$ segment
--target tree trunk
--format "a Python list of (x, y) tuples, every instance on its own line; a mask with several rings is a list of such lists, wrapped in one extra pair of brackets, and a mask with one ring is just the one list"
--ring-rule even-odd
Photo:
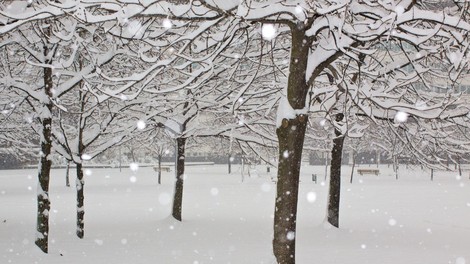
[(231, 174), (231, 157), (232, 159), (231, 154), (229, 154), (228, 159), (228, 174)]
[(70, 170), (70, 163), (68, 160), (66, 167), (66, 187), (70, 187), (70, 176), (69, 178)]
[(353, 178), (355, 166), (356, 162), (355, 151), (353, 151), (353, 160), (351, 174), (350, 179), (350, 183), (354, 182), (353, 181)]
[[(306, 115), (296, 114), (295, 118), (283, 118), (276, 131), (278, 139), (279, 151), (277, 191), (275, 201), (274, 226), (273, 251), (278, 264), (295, 264), (295, 241), (299, 178), (303, 145), (308, 117)], [(311, 39), (305, 37), (305, 31), (300, 24), (299, 27), (291, 26), (292, 42), (288, 82), (287, 87), (287, 101), (293, 109), (304, 109), (308, 90), (308, 88), (305, 78)], [(282, 118), (282, 113), (278, 113)]]
[[(339, 212), (340, 202), (341, 180), (341, 166), (343, 145), (344, 141), (344, 136), (340, 133), (342, 132), (335, 127), (335, 136), (336, 136), (333, 140), (333, 145), (331, 157), (330, 176), (330, 182), (329, 189), (328, 202), (327, 221), (332, 225), (338, 228), (339, 226)], [(344, 116), (341, 112), (335, 116), (336, 122), (340, 122)]]
[(161, 170), (162, 155), (158, 155), (158, 184), (161, 184), (161, 172), (162, 168)]
[(177, 146), (176, 169), (176, 178), (174, 195), (173, 202), (172, 215), (177, 221), (182, 221), (182, 212), (183, 190), (184, 179), (185, 159), (185, 146), (186, 138), (177, 138)]
[(325, 153), (325, 173), (324, 178), (325, 182), (327, 180), (328, 170), (328, 155), (326, 151)]
[(297, 210), (299, 178), (302, 150), (306, 127), (306, 121), (307, 117), (298, 117), (297, 118), (283, 121), (283, 126), (277, 129), (277, 133), (279, 142), (279, 159), (278, 172), (277, 191), (274, 224), (274, 236), (273, 245), (274, 253), (279, 264), (295, 263), (295, 239)]
[(376, 149), (376, 164), (377, 168), (379, 168), (380, 162), (380, 154)]
[[(51, 102), (53, 86), (52, 75), (52, 69), (46, 66), (43, 71), (44, 85), (44, 93), (49, 100), (41, 105), (42, 111), (40, 118), (42, 133), (40, 141), (41, 153), (38, 176), (37, 212), (36, 236), (35, 243), (44, 253), (48, 253), (49, 216), (50, 208), (49, 189), (51, 162), (50, 157), (52, 145), (52, 115), (53, 103)], [(44, 56), (49, 56), (49, 48), (47, 44), (44, 44)], [(45, 64), (50, 64), (50, 61), (46, 61)]]
[(51, 162), (49, 158), (51, 151), (51, 118), (44, 118), (42, 121), (43, 134), (41, 138), (41, 154), (38, 177), (37, 211), (37, 224), (36, 226), (37, 230), (35, 243), (44, 253), (48, 253), (49, 216), (50, 209), (49, 190)]
[(76, 163), (76, 171), (77, 177), (76, 182), (77, 202), (77, 206), (76, 211), (77, 215), (76, 224), (77, 224), (76, 229), (76, 233), (79, 238), (83, 238), (84, 236), (84, 216), (85, 212), (84, 207), (84, 180), (83, 176), (84, 176), (83, 172), (82, 163)]
[(393, 158), (393, 169), (395, 173), (396, 180), (398, 180), (398, 171), (399, 167), (398, 163), (398, 159), (395, 155)]

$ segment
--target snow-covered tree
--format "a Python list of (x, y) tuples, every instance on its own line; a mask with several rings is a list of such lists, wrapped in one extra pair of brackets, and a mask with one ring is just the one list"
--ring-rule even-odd
[[(113, 45), (107, 45), (108, 50), (100, 52), (103, 55), (93, 60), (93, 64), (88, 65), (78, 70), (72, 69), (77, 51), (85, 42), (78, 33), (83, 27), (78, 24), (76, 20), (69, 16), (57, 17), (41, 20), (32, 19), (29, 23), (22, 19), (23, 15), (41, 10), (47, 6), (40, 2), (13, 1), (2, 8), (1, 17), (2, 45), (1, 43), (2, 52), (8, 52), (14, 63), (8, 72), (2, 76), (1, 82), (8, 88), (13, 90), (27, 102), (30, 112), (25, 118), (31, 121), (32, 128), (39, 137), (40, 153), (40, 159), (38, 173), (38, 195), (37, 232), (36, 243), (42, 251), (48, 253), (49, 215), (50, 208), (49, 191), (49, 185), (53, 139), (52, 135), (54, 114), (62, 108), (60, 100), (65, 94), (74, 89), (85, 76), (92, 73), (97, 65), (101, 65), (109, 61), (114, 54)], [(89, 51), (89, 55), (93, 56), (93, 50)]]
[[(399, 112), (423, 118), (438, 118), (447, 104), (445, 97), (436, 94), (437, 98), (426, 102), (429, 111), (420, 111), (416, 105), (417, 99), (424, 95), (417, 88), (411, 100), (407, 98), (410, 94), (409, 86), (421, 79), (426, 90), (439, 74), (426, 66), (441, 55), (453, 64), (443, 77), (456, 81), (467, 62), (467, 36), (470, 26), (463, 17), (468, 15), (463, 2), (451, 7), (434, 6), (431, 11), (425, 1), (365, 1), (349, 2), (272, 0), (268, 1), (181, 1), (131, 2), (95, 1), (56, 3), (46, 10), (39, 8), (27, 14), (27, 18), (10, 15), (15, 20), (0, 28), (0, 32), (6, 32), (28, 21), (71, 13), (78, 18), (89, 23), (114, 22), (129, 29), (122, 38), (140, 36), (161, 37), (152, 43), (152, 49), (160, 46), (159, 56), (155, 56), (151, 67), (145, 71), (126, 76), (119, 81), (127, 79), (127, 83), (116, 90), (102, 89), (109, 95), (115, 95), (131, 87), (138, 92), (166, 69), (178, 70), (187, 68), (192, 63), (199, 62), (200, 68), (188, 75), (187, 79), (181, 83), (185, 87), (197, 87), (211, 76), (223, 51), (234, 42), (234, 38), (254, 38), (269, 42), (282, 33), (289, 45), (285, 47), (290, 53), (285, 89), (279, 103), (276, 132), (279, 146), (277, 194), (274, 221), (273, 251), (278, 263), (295, 263), (295, 239), (300, 165), (309, 109), (314, 112), (316, 108), (337, 109), (335, 98), (342, 98), (361, 113), (372, 118), (392, 118)], [(333, 85), (323, 76), (332, 66), (338, 74)], [(146, 22), (152, 19), (162, 21), (171, 20), (167, 27), (155, 27)], [(198, 47), (200, 42), (209, 43), (203, 53), (192, 53), (194, 44)], [(344, 136), (343, 123), (347, 123), (348, 114), (343, 113), (344, 119), (336, 122)], [(183, 86), (168, 81), (169, 86), (159, 88), (178, 90)], [(401, 48), (404, 59), (390, 53), (395, 47)], [(239, 34), (249, 28), (259, 30), (259, 34)], [(170, 56), (163, 55), (170, 47), (177, 51)], [(140, 56), (148, 60), (149, 53), (139, 49)], [(109, 31), (124, 32), (121, 27), (117, 26)], [(362, 76), (351, 82), (360, 71)], [(412, 69), (411, 73), (406, 72), (408, 65)], [(330, 112), (329, 116), (339, 116), (334, 112)], [(318, 102), (318, 96), (327, 96)], [(364, 60), (360, 59), (361, 54), (365, 55)]]

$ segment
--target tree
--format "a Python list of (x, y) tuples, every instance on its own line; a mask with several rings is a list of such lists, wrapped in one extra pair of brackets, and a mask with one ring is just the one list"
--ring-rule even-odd
[[(289, 31), (291, 44), (289, 70), (285, 96), (281, 99), (278, 114), (278, 124), (277, 133), (279, 148), (278, 181), (275, 213), (273, 249), (278, 263), (295, 263), (295, 238), (299, 171), (306, 125), (308, 119), (306, 110), (309, 89), (313, 89), (314, 93), (320, 88), (315, 84), (327, 67), (335, 63), (347, 62), (347, 58), (356, 58), (359, 53), (366, 54), (371, 62), (375, 61), (377, 53), (370, 54), (369, 50), (378, 44), (388, 39), (409, 42), (413, 44), (420, 50), (427, 46), (422, 42), (433, 37), (439, 38), (444, 37), (450, 41), (456, 38), (449, 35), (444, 36), (438, 32), (426, 29), (451, 27), (461, 31), (468, 30), (469, 25), (458, 19), (458, 13), (456, 16), (440, 14), (415, 6), (416, 2), (408, 1), (398, 5), (394, 3), (387, 4), (375, 3), (334, 4), (319, 2), (295, 3), (291, 4), (284, 1), (271, 1), (267, 3), (262, 2), (240, 3), (213, 3), (203, 2), (199, 5), (173, 5), (167, 2), (165, 11), (157, 7), (153, 9), (139, 7), (139, 4), (128, 4), (138, 10), (145, 10), (145, 15), (164, 16), (168, 9), (174, 11), (186, 8), (187, 12), (172, 12), (172, 19), (207, 21), (206, 25), (226, 18), (232, 26), (236, 24), (244, 26), (246, 22), (252, 22), (256, 27), (261, 25), (257, 23), (271, 24), (267, 32), (272, 32), (273, 25), (279, 26), (279, 31)], [(392, 73), (397, 69), (395, 64), (388, 68), (379, 59), (379, 63), (370, 64), (377, 68), (368, 68), (367, 73), (371, 73), (375, 82), (357, 82), (358, 86), (350, 92), (363, 93), (368, 99), (378, 86), (385, 84), (378, 93), (384, 93), (385, 97), (378, 97), (372, 102), (387, 109), (391, 107), (388, 100), (392, 100), (396, 107), (393, 111), (379, 111), (378, 116), (388, 117), (410, 104), (396, 104), (398, 96), (385, 90), (403, 87), (399, 82), (389, 82)], [(352, 97), (352, 101), (368, 116), (372, 116), (373, 105), (361, 102), (361, 97)], [(440, 54), (445, 50), (428, 50), (430, 56)], [(344, 63), (344, 69), (357, 72), (357, 68)], [(114, 5), (115, 10), (120, 10), (120, 5)], [(222, 38), (219, 43), (229, 43)], [(268, 4), (273, 12), (265, 9)], [(392, 79), (399, 80), (400, 74)], [(458, 36), (465, 37), (465, 33)]]
[[(300, 164), (308, 116), (309, 99), (314, 97), (317, 92), (322, 93), (322, 87), (319, 83), (328, 67), (332, 65), (341, 70), (339, 82), (350, 81), (351, 72), (357, 73), (357, 66), (347, 63), (352, 59), (359, 62), (358, 54), (366, 54), (368, 66), (362, 71), (371, 77), (365, 82), (360, 78), (348, 86), (348, 93), (363, 95), (348, 97), (366, 116), (386, 118), (408, 108), (413, 102), (402, 99), (400, 91), (409, 82), (423, 77), (421, 65), (409, 58), (409, 63), (397, 65), (380, 59), (381, 53), (371, 51), (383, 42), (387, 43), (396, 41), (410, 43), (418, 52), (423, 51), (419, 61), (424, 62), (427, 58), (453, 54), (456, 73), (465, 64), (465, 60), (455, 59), (465, 52), (464, 45), (470, 26), (460, 15), (466, 15), (467, 10), (446, 9), (446, 13), (437, 13), (416, 1), (334, 3), (326, 1), (312, 1), (291, 2), (279, 0), (254, 2), (200, 1), (196, 2), (176, 1), (162, 1), (148, 4), (115, 2), (100, 5), (99, 0), (88, 6), (83, 2), (72, 4), (66, 8), (76, 8), (75, 16), (90, 23), (117, 20), (124, 22), (131, 18), (170, 18), (175, 21), (185, 21), (189, 23), (182, 34), (182, 22), (173, 31), (177, 39), (171, 42), (179, 50), (177, 54), (180, 68), (185, 68), (183, 61), (197, 61), (190, 53), (190, 44), (205, 32), (215, 34), (215, 38), (210, 38), (211, 49), (200, 70), (183, 83), (200, 83), (210, 76), (210, 65), (216, 65), (217, 59), (226, 46), (232, 44), (237, 32), (246, 28), (262, 29), (263, 35), (247, 34), (246, 37), (271, 40), (276, 34), (276, 30), (291, 36), (285, 41), (290, 43), (289, 68), (284, 96), (280, 101), (276, 131), (279, 147), (278, 181), (274, 225), (273, 251), (278, 263), (295, 263), (295, 240), (299, 175)], [(164, 66), (177, 60), (161, 60), (142, 74), (132, 76), (129, 83), (141, 85), (151, 76), (156, 76)], [(35, 20), (41, 15), (46, 17), (61, 14), (60, 10), (53, 9), (49, 14), (40, 9), (27, 17)], [(419, 74), (404, 74), (400, 67), (412, 64)], [(439, 116), (442, 111), (435, 111), (425, 114), (415, 111), (407, 112), (417, 116)], [(324, 100), (317, 105), (333, 104), (334, 100)], [(8, 26), (8, 28), (25, 22), (21, 21)], [(163, 31), (156, 29), (156, 36)], [(452, 29), (454, 34), (447, 34)], [(101, 8), (103, 12), (95, 12)]]
[[(38, 171), (37, 220), (37, 230), (35, 243), (43, 252), (48, 253), (49, 217), (50, 206), (49, 193), (49, 185), (53, 139), (52, 135), (54, 114), (61, 108), (60, 98), (75, 88), (78, 83), (86, 76), (94, 71), (95, 67), (107, 63), (113, 56), (114, 52), (111, 45), (108, 53), (103, 51), (103, 56), (95, 59), (93, 64), (76, 71), (71, 68), (79, 45), (75, 45), (74, 41), (81, 41), (75, 34), (77, 27), (76, 21), (69, 16), (53, 17), (54, 10), (64, 10), (45, 5), (41, 2), (35, 2), (28, 4), (24, 2), (11, 2), (6, 12), (1, 12), (2, 49), (12, 55), (10, 70), (3, 76), (1, 82), (10, 89), (15, 90), (27, 103), (33, 114), (29, 116), (32, 128), (39, 137), (40, 153), (40, 159)], [(49, 13), (50, 19), (37, 20), (33, 18), (31, 22), (21, 19), (22, 14), (44, 12)]]

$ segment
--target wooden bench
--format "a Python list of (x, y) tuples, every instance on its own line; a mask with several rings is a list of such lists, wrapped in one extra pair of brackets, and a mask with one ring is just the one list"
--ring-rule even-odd
[[(170, 166), (161, 166), (161, 171), (163, 171), (170, 172), (171, 170)], [(154, 171), (158, 172), (159, 168), (158, 166), (154, 166), (153, 169)]]
[(357, 171), (360, 175), (367, 174), (372, 174), (379, 175), (379, 169), (357, 169)]

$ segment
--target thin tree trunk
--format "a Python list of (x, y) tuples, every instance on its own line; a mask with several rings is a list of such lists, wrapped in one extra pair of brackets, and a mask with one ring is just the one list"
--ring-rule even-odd
[(399, 167), (398, 163), (398, 159), (395, 155), (393, 158), (393, 169), (395, 173), (396, 180), (398, 180), (398, 171)]
[(325, 171), (324, 178), (325, 182), (327, 180), (328, 170), (328, 155), (325, 151)]
[[(83, 165), (82, 160), (78, 163), (76, 163), (76, 197), (77, 201), (76, 210), (76, 234), (78, 238), (82, 239), (84, 236), (84, 216), (85, 212), (84, 203), (84, 187), (85, 183), (84, 180)], [(83, 138), (84, 134), (84, 129), (87, 124), (87, 118), (81, 114), (79, 117), (79, 122), (77, 140), (78, 138), (78, 149), (77, 149), (79, 157), (83, 156), (85, 149)], [(79, 91), (80, 109), (83, 114), (86, 108), (86, 91), (84, 94), (81, 89)], [(80, 68), (82, 68), (82, 62), (80, 59)], [(82, 82), (79, 83), (82, 85)]]
[[(330, 182), (329, 189), (328, 202), (327, 221), (332, 225), (338, 228), (339, 226), (339, 211), (340, 203), (341, 181), (341, 166), (343, 145), (344, 141), (344, 137), (341, 133), (341, 131), (335, 128), (335, 136), (336, 136), (333, 140), (333, 145), (331, 157), (330, 176)], [(336, 122), (340, 122), (344, 116), (342, 113), (338, 113), (335, 118)]]
[(158, 155), (158, 184), (161, 184), (161, 172), (162, 168), (161, 170), (162, 155)]
[(462, 175), (461, 165), (460, 161), (460, 157), (457, 157), (457, 162), (459, 173), (460, 178)]
[(351, 173), (350, 179), (350, 183), (354, 182), (353, 181), (353, 178), (355, 166), (356, 162), (355, 151), (353, 151), (353, 161)]
[(176, 170), (176, 178), (174, 195), (173, 202), (172, 215), (177, 221), (182, 221), (182, 210), (183, 192), (184, 180), (185, 158), (185, 148), (186, 138), (177, 138), (177, 147)]
[(231, 158), (232, 160), (231, 154), (229, 154), (228, 159), (228, 174), (231, 174)]
[[(48, 253), (49, 218), (50, 207), (49, 192), (49, 188), (51, 164), (50, 157), (52, 145), (52, 114), (53, 104), (50, 100), (52, 96), (53, 83), (52, 78), (52, 69), (49, 67), (45, 67), (43, 71), (44, 85), (44, 93), (49, 100), (41, 106), (42, 113), (40, 117), (42, 133), (40, 142), (41, 148), (41, 153), (38, 176), (37, 212), (36, 236), (35, 243), (44, 253)], [(50, 51), (47, 43), (45, 43), (43, 48), (44, 56), (48, 57)], [(50, 64), (50, 61), (46, 61), (45, 64)], [(51, 32), (44, 32), (47, 34)]]
[[(277, 191), (275, 201), (274, 226), (273, 251), (278, 264), (295, 264), (295, 244), (297, 208), (299, 183), (299, 177), (303, 147), (308, 116), (297, 113), (295, 117), (283, 118), (281, 123), (276, 131), (278, 139), (279, 151)], [(292, 39), (292, 43), (287, 91), (287, 101), (293, 109), (305, 109), (308, 87), (305, 78), (310, 44), (313, 39), (305, 37), (305, 30), (301, 24), (291, 26)]]
[(66, 187), (70, 187), (70, 176), (69, 178), (70, 170), (70, 163), (68, 160), (66, 167)]
[(76, 163), (76, 172), (77, 176), (76, 183), (77, 201), (76, 216), (77, 214), (76, 223), (76, 233), (79, 238), (83, 238), (84, 236), (84, 216), (85, 212), (84, 207), (84, 176), (83, 172), (82, 163)]

